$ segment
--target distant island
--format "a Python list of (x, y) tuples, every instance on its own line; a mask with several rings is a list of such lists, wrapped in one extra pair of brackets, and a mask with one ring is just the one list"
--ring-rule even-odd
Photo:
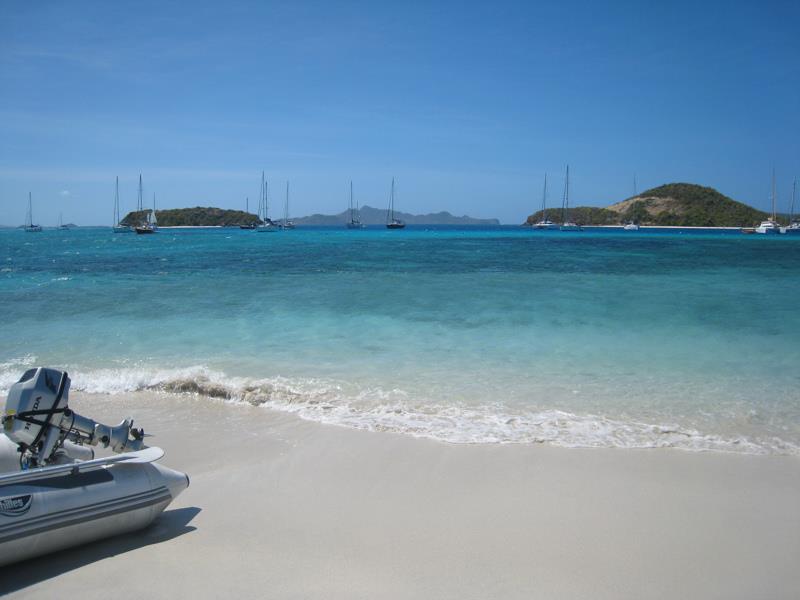
[[(156, 210), (158, 224), (165, 227), (174, 226), (235, 226), (258, 223), (259, 219), (257, 215), (243, 211), (222, 209), (213, 207), (188, 208)], [(499, 225), (499, 219), (479, 219), (466, 216), (455, 216), (447, 212), (417, 215), (395, 212), (396, 217), (411, 225)], [(350, 219), (349, 209), (335, 215), (316, 214), (292, 219), (296, 225), (321, 226), (344, 226)], [(361, 222), (366, 225), (381, 225), (386, 223), (386, 210), (365, 206), (360, 209)], [(145, 221), (150, 210), (129, 212), (121, 222), (125, 225), (135, 226)]]
[[(570, 208), (570, 219), (582, 225), (616, 225), (629, 222), (657, 226), (712, 227), (751, 227), (768, 218), (768, 214), (734, 200), (709, 187), (686, 183), (671, 183), (647, 190), (637, 195), (603, 208), (586, 206)], [(547, 216), (554, 221), (560, 221), (560, 205), (547, 209)], [(525, 224), (530, 225), (543, 219), (541, 210), (528, 217)]]
[[(446, 211), (417, 215), (395, 211), (395, 217), (410, 225), (500, 225), (499, 219), (482, 219), (465, 216), (456, 216)], [(348, 209), (340, 213), (333, 215), (314, 214), (306, 217), (295, 218), (294, 222), (298, 225), (313, 225), (317, 226), (332, 225), (344, 225), (350, 220), (350, 213)], [(387, 220), (387, 209), (374, 208), (366, 205), (359, 209), (362, 224), (368, 225), (384, 225)]]
[[(243, 211), (237, 210), (222, 209), (213, 207), (196, 207), (188, 208), (157, 210), (156, 215), (159, 226), (167, 227), (174, 226), (234, 226), (257, 223), (259, 219), (257, 215)], [(148, 210), (129, 212), (121, 222), (123, 225), (136, 226), (146, 221), (147, 217), (152, 211)]]

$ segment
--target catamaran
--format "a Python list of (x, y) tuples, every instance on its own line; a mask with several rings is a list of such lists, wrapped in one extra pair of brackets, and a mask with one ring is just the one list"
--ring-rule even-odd
[(284, 212), (284, 217), (282, 221), (280, 226), (282, 230), (291, 229), (295, 229), (295, 224), (289, 218), (289, 181), (287, 181), (286, 186), (286, 194)]
[(785, 227), (781, 227), (780, 232), (783, 234), (800, 235), (800, 219), (795, 219), (794, 213), (796, 194), (796, 178), (793, 182), (792, 193), (789, 216), (789, 225)]
[[(9, 388), (0, 438), (0, 566), (146, 527), (190, 484), (186, 474), (155, 464), (164, 454), (162, 449), (144, 446), (144, 431), (134, 428), (132, 419), (126, 419), (116, 426), (109, 426), (74, 412), (68, 402), (70, 379), (65, 371), (38, 367), (27, 371)], [(95, 459), (93, 445), (114, 451), (112, 456)]]
[(32, 210), (32, 201), (31, 194), (29, 191), (29, 199), (25, 226), (24, 228), (26, 232), (42, 232), (42, 226), (33, 223)]
[(775, 173), (774, 168), (772, 174), (771, 196), (772, 214), (770, 219), (762, 221), (759, 226), (755, 228), (755, 233), (762, 234), (775, 234), (780, 232), (780, 227), (777, 222), (776, 213), (776, 194)]
[(353, 184), (351, 179), (350, 184), (350, 202), (349, 204), (350, 220), (347, 224), (347, 229), (361, 229), (365, 226), (361, 223), (359, 211), (357, 203), (356, 203), (354, 208), (353, 191)]
[(268, 218), (268, 181), (265, 180), (264, 172), (262, 171), (261, 189), (258, 215), (259, 217), (259, 221), (255, 231), (262, 232), (274, 232), (279, 231), (278, 227)]
[(397, 219), (394, 214), (394, 206), (395, 184), (395, 180), (393, 177), (392, 179), (389, 210), (387, 212), (387, 222), (386, 227), (389, 229), (401, 229), (405, 227), (405, 223), (401, 220)]
[(566, 171), (564, 193), (562, 204), (562, 224), (559, 229), (562, 231), (580, 231), (582, 230), (581, 226), (569, 220), (569, 167), (567, 164)]
[(558, 225), (547, 218), (546, 208), (547, 188), (547, 175), (545, 172), (542, 200), (542, 216), (541, 220), (533, 225), (534, 228), (540, 230), (553, 230), (558, 228)]
[(115, 233), (129, 233), (133, 231), (130, 225), (124, 224), (121, 222), (120, 215), (119, 190), (118, 179), (117, 175), (115, 185), (115, 192), (114, 215), (112, 230)]
[[(155, 193), (153, 194), (153, 207), (152, 211), (147, 211), (144, 222), (134, 228), (137, 234), (152, 234), (157, 232), (156, 206)], [(138, 204), (139, 204), (138, 211), (140, 214), (145, 211), (143, 207), (143, 196), (142, 179), (140, 173)]]

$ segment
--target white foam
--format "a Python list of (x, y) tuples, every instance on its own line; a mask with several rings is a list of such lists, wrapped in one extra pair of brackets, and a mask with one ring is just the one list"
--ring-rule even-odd
[[(201, 365), (180, 369), (161, 369), (126, 367), (90, 371), (72, 370), (72, 389), (91, 393), (120, 394), (145, 390), (220, 399), (232, 403), (241, 402), (294, 414), (306, 420), (367, 430), (393, 432), (454, 443), (510, 443), (523, 444), (542, 443), (571, 448), (675, 448), (694, 451), (715, 451), (754, 454), (800, 454), (800, 446), (775, 437), (751, 438), (707, 434), (674, 424), (655, 424), (609, 418), (601, 415), (575, 414), (555, 409), (536, 411), (515, 411), (499, 403), (488, 403), (472, 406), (415, 398), (403, 390), (373, 387), (359, 388), (349, 383), (312, 379), (290, 379), (279, 377), (256, 379), (231, 377)], [(21, 366), (26, 368), (35, 363), (35, 357), (23, 357), (0, 364), (0, 387), (5, 392), (19, 376)]]

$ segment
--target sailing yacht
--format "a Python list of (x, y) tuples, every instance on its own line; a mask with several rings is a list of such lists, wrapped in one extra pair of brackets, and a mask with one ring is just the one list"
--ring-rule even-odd
[(776, 194), (775, 173), (773, 168), (772, 176), (771, 195), (772, 214), (770, 219), (762, 221), (759, 226), (755, 228), (755, 233), (762, 234), (773, 234), (780, 233), (780, 227), (777, 222), (776, 215)]
[[(158, 231), (155, 206), (155, 195), (154, 193), (153, 202), (153, 207), (152, 211), (147, 211), (147, 213), (144, 221), (134, 228), (137, 234), (152, 234)], [(145, 212), (143, 205), (143, 196), (142, 179), (140, 173), (138, 203), (138, 213)]]
[(63, 222), (62, 213), (59, 213), (59, 220), (58, 229), (61, 230), (67, 230), (67, 232), (70, 228), (66, 225)]
[(260, 198), (258, 215), (259, 219), (256, 231), (261, 232), (275, 232), (279, 230), (277, 226), (268, 218), (268, 183), (265, 179), (264, 173), (262, 170), (262, 176)]
[(569, 215), (569, 167), (567, 164), (566, 171), (564, 193), (562, 205), (562, 224), (559, 229), (562, 231), (582, 231), (581, 226), (573, 222), (568, 219)]
[(386, 227), (389, 229), (401, 229), (405, 227), (405, 223), (401, 220), (397, 219), (394, 215), (394, 200), (395, 180), (393, 177), (391, 186), (390, 201), (389, 209), (387, 212), (387, 222)]
[(117, 175), (115, 185), (115, 193), (114, 218), (112, 228), (113, 233), (129, 233), (133, 231), (130, 225), (124, 224), (121, 222), (120, 215), (119, 192), (118, 179)]
[(42, 232), (42, 226), (33, 223), (32, 210), (32, 204), (31, 193), (29, 192), (28, 210), (27, 210), (25, 226), (24, 228), (26, 232)]
[(289, 181), (287, 181), (286, 188), (286, 195), (285, 204), (284, 217), (281, 223), (281, 229), (285, 230), (288, 229), (295, 229), (295, 224), (289, 218)]
[(350, 205), (349, 203), (350, 220), (347, 224), (347, 229), (361, 229), (364, 227), (360, 220), (358, 205), (356, 204), (354, 209), (353, 192), (353, 184), (351, 179), (350, 184)]
[(540, 230), (555, 230), (559, 226), (547, 218), (546, 208), (547, 188), (547, 175), (545, 172), (542, 202), (542, 219), (533, 225), (533, 228)]
[[(250, 222), (244, 223), (239, 225), (240, 229), (249, 230), (254, 230), (256, 226), (256, 222)], [(246, 215), (249, 215), (249, 197), (246, 197)]]
[(800, 235), (800, 219), (794, 217), (794, 213), (796, 193), (796, 178), (793, 182), (792, 193), (789, 216), (789, 225), (780, 229), (780, 233), (785, 234)]

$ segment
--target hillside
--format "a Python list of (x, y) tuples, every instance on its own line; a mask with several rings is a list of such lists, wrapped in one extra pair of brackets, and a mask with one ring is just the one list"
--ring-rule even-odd
[[(257, 223), (259, 219), (257, 215), (238, 210), (232, 210), (209, 207), (196, 207), (192, 208), (157, 210), (156, 215), (159, 226), (237, 226), (241, 224)], [(140, 212), (132, 211), (122, 220), (122, 224), (134, 226), (143, 222), (151, 211), (146, 210)]]
[[(410, 225), (499, 225), (499, 219), (482, 219), (466, 216), (457, 216), (445, 211), (420, 215), (416, 215), (395, 211), (395, 216)], [(306, 217), (295, 218), (294, 222), (299, 225), (345, 225), (351, 217), (348, 209), (340, 213), (333, 215), (314, 214)], [(366, 225), (381, 225), (387, 223), (387, 209), (374, 208), (366, 205), (360, 208), (361, 222)]]
[[(606, 208), (588, 207), (577, 207), (570, 210), (570, 218), (581, 224), (588, 225), (614, 225), (633, 221), (645, 225), (713, 227), (750, 227), (767, 217), (766, 213), (734, 200), (709, 187), (685, 183), (671, 183), (647, 190), (635, 196), (611, 205)], [(549, 209), (548, 216), (555, 221), (560, 221), (560, 209)], [(541, 219), (541, 210), (526, 219), (529, 225)]]

